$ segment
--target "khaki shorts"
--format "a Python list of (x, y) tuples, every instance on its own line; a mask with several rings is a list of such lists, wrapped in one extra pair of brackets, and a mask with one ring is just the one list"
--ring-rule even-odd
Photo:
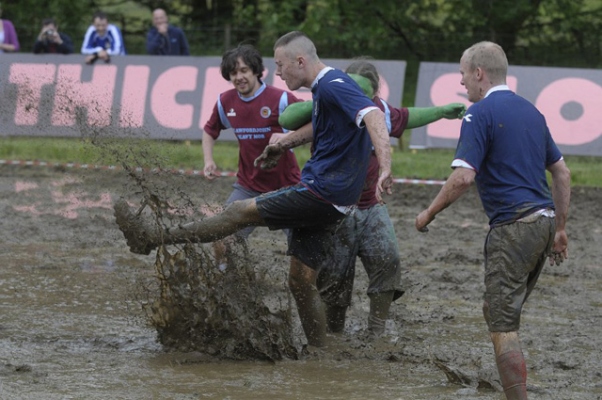
[(550, 252), (553, 244), (555, 233), (555, 218), (540, 216), (529, 222), (515, 222), (511, 224), (494, 227), (490, 230), (487, 236), (484, 249), (485, 257), (485, 287), (483, 311), (490, 332), (507, 332), (518, 331), (520, 324), (520, 318), (523, 306), (533, 289)]

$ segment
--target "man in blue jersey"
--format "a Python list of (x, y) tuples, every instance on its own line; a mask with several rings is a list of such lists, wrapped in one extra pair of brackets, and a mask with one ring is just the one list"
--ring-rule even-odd
[(182, 29), (168, 23), (168, 17), (165, 10), (158, 8), (153, 11), (152, 18), (153, 25), (147, 33), (146, 45), (147, 53), (151, 55), (160, 55), (189, 56), (189, 45), (185, 34)]
[[(455, 156), (451, 165), (454, 170), (429, 207), (417, 216), (414, 226), (424, 233), (437, 214), (452, 204), (475, 182), (490, 225), (484, 247), (485, 265), (485, 287), (483, 311), (495, 352), (497, 366), (507, 400), (527, 399), (526, 382), (526, 366), (518, 335), (522, 307), (532, 291), (547, 259), (558, 265), (568, 256), (568, 240), (565, 228), (570, 200), (570, 172), (548, 129), (544, 116), (528, 101), (512, 92), (506, 84), (508, 61), (502, 48), (493, 42), (480, 42), (465, 50), (460, 61), (461, 84), (465, 86), (470, 101), (475, 103), (466, 111)], [(551, 192), (546, 177), (546, 170), (552, 174)]]
[[(345, 73), (327, 66), (320, 61), (313, 43), (304, 33), (296, 31), (286, 34), (277, 41), (274, 47), (276, 74), (284, 80), (291, 91), (304, 87), (311, 88), (315, 106), (312, 115), (314, 152), (302, 171), (300, 184), (263, 194), (254, 198), (233, 202), (222, 212), (211, 217), (165, 229), (140, 215), (135, 214), (123, 199), (115, 204), (116, 221), (123, 233), (132, 252), (146, 254), (161, 244), (216, 241), (249, 226), (266, 226), (272, 229), (292, 229), (288, 253), (306, 265), (290, 271), (289, 285), (293, 291), (298, 290), (298, 309), (308, 343), (315, 346), (324, 346), (326, 337), (326, 318), (315, 283), (319, 265), (331, 250), (332, 234), (342, 219), (354, 209), (362, 191), (373, 145), (380, 167), (376, 196), (381, 201), (383, 192), (390, 193), (392, 181), (389, 139), (384, 114), (362, 91), (358, 85)], [(312, 135), (312, 127), (308, 124), (289, 135)]]
[[(352, 300), (356, 258), (360, 258), (369, 279), (368, 294), (370, 302), (367, 331), (371, 339), (383, 334), (391, 303), (404, 293), (401, 274), (406, 271), (402, 267), (399, 247), (393, 224), (388, 214), (386, 205), (378, 202), (375, 195), (379, 168), (376, 156), (372, 155), (365, 184), (356, 210), (340, 224), (333, 241), (333, 258), (323, 260), (317, 279), (317, 286), (326, 311), (328, 331), (338, 334), (344, 330), (347, 310), (351, 304)], [(358, 83), (365, 93), (385, 114), (390, 137), (400, 138), (405, 130), (425, 125), (443, 118), (452, 119), (461, 118), (466, 108), (463, 103), (453, 103), (441, 106), (418, 108), (394, 107), (379, 96), (380, 78), (375, 65), (365, 59), (358, 59), (346, 68), (346, 72)], [(311, 119), (311, 102), (290, 104), (278, 119), (284, 128), (293, 129)], [(272, 135), (271, 143), (280, 142), (281, 147), (287, 148), (287, 135)]]
[(93, 18), (93, 22), (86, 32), (81, 49), (81, 53), (86, 55), (85, 62), (88, 64), (92, 64), (99, 59), (105, 62), (110, 62), (110, 57), (114, 55), (125, 55), (125, 49), (121, 32), (117, 26), (109, 23), (107, 15), (103, 12), (99, 11), (94, 14)]

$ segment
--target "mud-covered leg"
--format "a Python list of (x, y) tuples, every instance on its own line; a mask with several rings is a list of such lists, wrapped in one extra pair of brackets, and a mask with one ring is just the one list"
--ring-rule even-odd
[(132, 211), (125, 200), (121, 199), (114, 206), (116, 221), (120, 229), (123, 233), (132, 252), (140, 254), (149, 254), (151, 250), (162, 244), (204, 243), (216, 241), (230, 235), (247, 226), (257, 226), (265, 224), (256, 207), (255, 199), (251, 199), (233, 202), (223, 212), (202, 220), (180, 224), (166, 229), (155, 221), (150, 220), (150, 215), (139, 215)]
[(496, 358), (496, 362), (505, 395), (508, 400), (523, 400), (527, 399), (526, 383), (527, 377), (526, 365), (519, 341), (518, 332), (491, 332), (490, 334), (494, 347)]
[(291, 262), (289, 276), (289, 287), (295, 300), (303, 329), (309, 345), (320, 347), (325, 344), (326, 334), (326, 317), (323, 305), (316, 286), (317, 272), (303, 264), (295, 257), (291, 257)]
[(375, 336), (381, 336), (385, 330), (385, 323), (388, 316), (390, 307), (393, 300), (394, 291), (388, 291), (384, 292), (370, 294), (370, 312), (368, 320), (368, 331)]

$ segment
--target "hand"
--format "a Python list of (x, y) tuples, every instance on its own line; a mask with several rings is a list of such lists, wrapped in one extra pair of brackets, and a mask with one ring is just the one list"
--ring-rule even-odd
[(157, 31), (162, 35), (167, 35), (168, 29), (168, 24), (166, 23), (162, 23), (158, 25), (157, 26)]
[(384, 204), (384, 200), (382, 196), (383, 193), (390, 195), (392, 194), (392, 187), (393, 181), (391, 171), (381, 171), (377, 184), (376, 191), (375, 195), (380, 204)]
[(98, 58), (103, 60), (106, 61), (110, 60), (110, 56), (106, 50), (100, 50), (98, 53)]
[(203, 171), (205, 178), (209, 180), (213, 180), (221, 176), (221, 175), (217, 169), (216, 163), (212, 162), (208, 162), (207, 164), (206, 162)]
[(415, 222), (415, 226), (418, 231), (421, 232), (425, 233), (429, 231), (428, 226), (428, 224), (434, 220), (434, 216), (431, 216), (430, 212), (428, 210), (423, 210), (416, 218)]
[(85, 63), (88, 64), (93, 64), (98, 58), (99, 57), (95, 54), (90, 54), (92, 55), (87, 55), (85, 58)]
[(450, 119), (460, 119), (464, 116), (466, 109), (465, 105), (461, 103), (451, 103), (444, 106), (442, 106), (443, 118)]
[(568, 258), (568, 239), (565, 231), (558, 231), (555, 235), (554, 242), (550, 256), (549, 254), (549, 259), (550, 265), (560, 265), (564, 260)]
[(50, 35), (47, 35), (48, 40), (54, 43), (58, 43), (58, 44), (62, 43), (60, 36), (57, 31), (52, 31), (54, 32)]
[(257, 157), (254, 161), (254, 166), (265, 170), (273, 168), (277, 165), (280, 158), (284, 152), (284, 148), (280, 144), (276, 143), (275, 144), (271, 144), (266, 147), (260, 156)]

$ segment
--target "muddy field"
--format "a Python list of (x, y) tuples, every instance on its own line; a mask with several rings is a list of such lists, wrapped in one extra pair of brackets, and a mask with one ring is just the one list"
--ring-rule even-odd
[[(359, 262), (354, 299), (344, 334), (329, 337), (329, 345), (322, 349), (303, 348), (305, 341), (293, 306), (293, 337), (300, 356), (275, 362), (220, 360), (197, 351), (182, 352), (167, 349), (157, 341), (157, 333), (142, 310), (156, 286), (155, 252), (143, 257), (129, 252), (112, 216), (112, 203), (122, 194), (135, 204), (141, 197), (139, 189), (123, 172), (12, 166), (0, 166), (0, 247), (3, 258), (0, 273), (0, 399), (436, 399), (499, 399), (493, 353), (481, 312), (483, 241), (487, 231), (486, 219), (474, 190), (439, 216), (427, 234), (418, 234), (413, 227), (414, 216), (430, 201), (440, 187), (397, 184), (394, 194), (386, 199), (394, 220), (407, 273), (408, 292), (393, 306), (385, 337), (377, 342), (362, 341), (368, 310), (365, 275)], [(547, 267), (525, 309), (521, 329), (529, 377), (528, 386), (531, 399), (602, 399), (602, 227), (602, 189), (574, 188), (569, 221), (569, 260), (560, 266)], [(288, 264), (283, 234), (260, 228), (251, 236), (249, 257), (283, 310), (289, 306), (286, 282)], [(198, 177), (177, 175), (162, 180), (178, 197), (185, 193), (191, 205), (200, 206), (225, 199), (234, 180), (228, 177), (209, 184)]]

